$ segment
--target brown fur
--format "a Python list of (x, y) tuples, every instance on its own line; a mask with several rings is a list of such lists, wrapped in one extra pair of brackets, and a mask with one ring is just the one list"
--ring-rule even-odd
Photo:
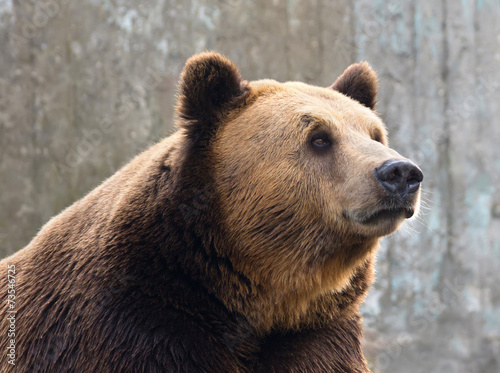
[(340, 92), (351, 98), (356, 100), (365, 106), (371, 109), (374, 109), (376, 102), (375, 98), (378, 91), (378, 79), (376, 74), (367, 62), (361, 62), (349, 66), (344, 72), (333, 84), (331, 88)]
[[(380, 237), (397, 229), (404, 219), (398, 216), (369, 226), (360, 222), (378, 210), (386, 197), (372, 172), (386, 160), (402, 157), (387, 147), (387, 131), (374, 110), (377, 78), (367, 64), (351, 66), (329, 90), (300, 83), (280, 83), (270, 80), (244, 82), (233, 63), (215, 53), (206, 53), (190, 58), (181, 76), (178, 111), (180, 131), (144, 152), (93, 191), (47, 223), (28, 246), (0, 264), (16, 264), (17, 347), (16, 372), (57, 371), (154, 372), (368, 372), (361, 348), (362, 329), (359, 307), (373, 279), (374, 256)], [(310, 146), (310, 136), (320, 130), (329, 134), (333, 144), (328, 153), (316, 153)], [(8, 324), (3, 317), (0, 331), (6, 336)], [(418, 205), (418, 196), (406, 202), (412, 206)]]

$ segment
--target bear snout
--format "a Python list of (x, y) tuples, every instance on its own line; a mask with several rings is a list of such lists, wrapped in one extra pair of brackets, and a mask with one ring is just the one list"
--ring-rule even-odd
[(389, 195), (403, 199), (418, 192), (421, 183), (423, 179), (423, 174), (419, 167), (412, 162), (407, 160), (391, 159), (386, 161), (379, 167), (375, 169), (375, 174), (376, 178), (380, 184)]

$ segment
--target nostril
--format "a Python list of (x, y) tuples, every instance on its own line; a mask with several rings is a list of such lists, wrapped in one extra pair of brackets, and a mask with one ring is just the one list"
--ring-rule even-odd
[(407, 178), (408, 182), (414, 182), (419, 183), (423, 181), (423, 174), (421, 170), (415, 165), (413, 166)]
[(401, 177), (401, 174), (398, 168), (396, 168), (390, 172), (387, 178), (387, 181), (391, 182), (396, 180), (399, 177)]

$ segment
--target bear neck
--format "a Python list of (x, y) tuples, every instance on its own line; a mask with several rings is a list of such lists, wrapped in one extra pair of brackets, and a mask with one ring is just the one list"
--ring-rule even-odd
[(276, 330), (297, 330), (301, 328), (315, 328), (359, 313), (359, 306), (374, 279), (374, 270), (375, 252), (378, 247), (378, 240), (353, 244), (349, 247), (343, 247), (348, 251), (360, 253), (348, 265), (342, 264), (335, 260), (328, 261), (310, 272), (297, 277), (297, 272), (289, 275), (297, 280), (279, 284), (269, 279), (257, 278), (234, 263), (233, 259), (219, 253), (231, 251), (219, 246), (215, 233), (203, 238), (196, 239), (197, 247), (192, 247), (189, 271), (196, 274), (208, 292), (214, 295), (230, 313), (246, 320), (256, 335), (264, 335)]
[[(373, 281), (374, 275), (374, 255), (368, 255), (365, 259), (358, 262), (348, 269), (344, 276), (330, 276), (326, 273), (330, 270), (327, 265), (316, 273), (312, 273), (309, 280), (298, 282), (282, 287), (272, 284), (262, 284), (250, 280), (251, 296), (237, 303), (234, 302), (235, 297), (228, 291), (222, 301), (227, 305), (246, 317), (256, 330), (266, 333), (276, 330), (296, 330), (306, 328), (315, 328), (359, 313), (359, 306)], [(335, 283), (340, 279), (342, 283)]]

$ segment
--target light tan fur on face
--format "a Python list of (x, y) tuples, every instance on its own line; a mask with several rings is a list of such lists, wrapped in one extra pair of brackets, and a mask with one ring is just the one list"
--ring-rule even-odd
[[(268, 326), (281, 319), (298, 319), (312, 301), (321, 294), (342, 290), (348, 283), (357, 267), (376, 250), (380, 237), (396, 229), (401, 222), (391, 226), (366, 228), (348, 219), (349, 214), (376, 208), (381, 192), (373, 170), (389, 159), (403, 157), (387, 147), (387, 131), (378, 116), (371, 110), (335, 91), (311, 86), (301, 83), (279, 83), (267, 80), (250, 83), (251, 92), (249, 100), (253, 102), (234, 118), (229, 119), (220, 129), (214, 143), (216, 188), (221, 191), (222, 215), (226, 217), (224, 229), (232, 244), (232, 260), (236, 268), (260, 285), (264, 294), (269, 288), (269, 299)], [(321, 126), (330, 132), (334, 140), (334, 156), (317, 157), (307, 149), (309, 130)]]

